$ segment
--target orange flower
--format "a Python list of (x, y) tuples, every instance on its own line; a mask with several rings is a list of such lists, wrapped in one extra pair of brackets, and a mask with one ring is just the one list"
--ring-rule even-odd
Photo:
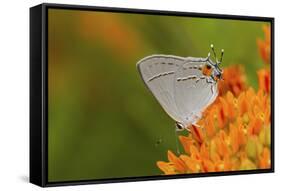
[(163, 171), (166, 175), (176, 174), (177, 173), (175, 169), (174, 164), (169, 162), (158, 161), (157, 164), (158, 168)]
[(100, 43), (100, 42), (114, 54), (122, 59), (135, 58), (136, 55), (143, 46), (141, 42), (140, 37), (135, 29), (125, 23), (119, 15), (113, 13), (93, 12), (83, 12), (80, 16), (79, 14), (80, 19), (78, 28), (82, 37), (89, 42)]
[(174, 164), (175, 169), (179, 172), (185, 172), (186, 167), (184, 162), (179, 158), (175, 155), (174, 155), (172, 151), (168, 151), (168, 160), (172, 163)]
[(246, 78), (245, 74), (244, 69), (241, 65), (233, 65), (223, 69), (223, 80), (219, 81), (218, 86), (219, 91), (219, 95), (223, 95), (228, 91), (230, 91), (236, 96), (240, 94), (240, 92), (244, 91), (246, 88)]
[(179, 135), (179, 139), (181, 143), (182, 144), (184, 149), (186, 153), (190, 154), (190, 150), (191, 144), (192, 146), (195, 142), (192, 137), (180, 136)]
[(270, 150), (268, 148), (264, 148), (260, 157), (260, 165), (259, 163), (260, 168), (270, 168), (271, 163), (270, 158)]
[(265, 37), (265, 39), (261, 39), (259, 38), (258, 37), (257, 42), (259, 53), (261, 56), (264, 62), (268, 64), (270, 63), (271, 49), (271, 33), (270, 26), (266, 25), (264, 25), (263, 28), (264, 33)]
[(270, 71), (266, 69), (261, 69), (257, 72), (258, 76), (259, 89), (261, 89), (267, 93), (271, 92), (270, 91), (271, 82)]
[[(270, 64), (271, 59), (271, 35), (270, 26), (264, 24), (263, 29), (265, 35), (265, 39), (264, 40), (260, 39), (257, 39), (258, 48), (261, 56), (264, 62), (268, 64)], [(257, 71), (258, 76), (259, 88), (267, 93), (270, 93), (271, 77), (269, 69), (261, 69)]]
[(201, 162), (198, 160), (197, 160), (192, 157), (187, 156), (185, 155), (181, 155), (180, 157), (185, 163), (187, 167), (186, 171), (189, 172), (200, 172), (201, 168), (202, 168), (201, 166)]
[(180, 136), (179, 138), (185, 152), (178, 157), (171, 151), (168, 151), (168, 158), (169, 162), (157, 162), (158, 167), (166, 174), (194, 173), (205, 172), (242, 170), (264, 168), (271, 168), (270, 157), (270, 97), (267, 92), (260, 90), (256, 93), (251, 87), (247, 90), (242, 92), (239, 96), (234, 96), (229, 90), (224, 96), (220, 96), (215, 103), (210, 106), (204, 113), (202, 118), (198, 123), (201, 127), (192, 125), (190, 133), (186, 136)]
[(216, 132), (216, 130), (214, 120), (212, 120), (212, 116), (210, 115), (206, 116), (206, 119), (207, 117), (206, 122), (209, 124), (206, 124), (205, 129), (207, 136), (208, 137), (212, 138), (215, 134)]
[(201, 144), (203, 142), (204, 138), (204, 136), (201, 128), (199, 128), (193, 125), (192, 124), (190, 130), (192, 134), (194, 139), (199, 143)]

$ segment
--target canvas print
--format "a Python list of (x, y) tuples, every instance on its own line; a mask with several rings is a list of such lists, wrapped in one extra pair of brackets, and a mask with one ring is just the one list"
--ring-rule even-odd
[(59, 182), (139, 177), (207, 174), (209, 173), (240, 172), (272, 168), (271, 135), (272, 130), (271, 111), (271, 42), (271, 23), (266, 21), (247, 20), (152, 14), (128, 13), (71, 9), (63, 9), (49, 8), (47, 16), (48, 34), (48, 139), (47, 178), (49, 182)]

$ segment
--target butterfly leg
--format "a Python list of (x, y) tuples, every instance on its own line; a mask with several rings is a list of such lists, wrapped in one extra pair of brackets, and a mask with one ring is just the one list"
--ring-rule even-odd
[(211, 93), (214, 94), (215, 92), (215, 88), (214, 84), (216, 84), (217, 83), (212, 76), (210, 77), (205, 81), (208, 83), (212, 84), (211, 87)]
[(209, 83), (213, 84), (217, 82), (213, 79), (213, 77), (211, 75), (210, 77), (206, 77), (206, 82)]
[(215, 88), (213, 84), (211, 87), (211, 91), (213, 95), (215, 92)]
[(185, 128), (188, 132), (189, 133), (191, 133), (191, 126), (192, 125), (188, 126)]
[[(182, 130), (178, 130), (178, 127), (175, 129), (175, 136), (176, 150), (177, 154), (180, 155), (181, 153), (180, 152), (179, 143), (178, 136), (179, 138), (179, 133), (178, 132), (183, 130), (181, 129)], [(179, 124), (177, 121), (176, 123), (176, 127), (178, 123)]]
[(197, 128), (201, 128), (201, 126), (195, 123), (193, 124), (192, 125)]
[(212, 84), (211, 87), (211, 91), (213, 95), (215, 93), (215, 89), (213, 88), (215, 88), (213, 84), (214, 84), (217, 82), (211, 77), (207, 78), (206, 77), (206, 82)]
[(186, 127), (186, 129), (190, 134), (191, 132), (191, 128), (197, 127), (195, 128), (201, 128), (201, 126), (195, 123), (193, 124), (189, 125), (191, 126)]

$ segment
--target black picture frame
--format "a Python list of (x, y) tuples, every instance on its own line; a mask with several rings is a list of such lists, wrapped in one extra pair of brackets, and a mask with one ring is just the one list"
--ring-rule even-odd
[[(169, 11), (133, 9), (109, 7), (103, 7), (75, 5), (53, 4), (45, 4), (45, 3), (30, 8), (30, 182), (39, 186), (44, 187), (56, 186), (89, 184), (100, 183), (127, 182), (132, 181), (159, 180), (167, 179), (186, 178), (197, 177), (216, 176), (235, 175), (261, 173), (270, 173), (274, 172), (274, 71), (274, 18), (265, 17), (230, 15), (197, 13)], [(271, 169), (250, 170), (224, 172), (202, 173), (196, 174), (168, 175), (164, 176), (154, 176), (134, 177), (107, 179), (83, 180), (60, 182), (48, 182), (48, 138), (48, 74), (48, 20), (48, 8), (57, 9), (66, 9), (111, 12), (157, 15), (166, 15), (185, 16), (203, 18), (236, 19), (234, 20), (266, 21), (271, 23), (271, 85), (272, 89), (271, 96), (271, 163)]]

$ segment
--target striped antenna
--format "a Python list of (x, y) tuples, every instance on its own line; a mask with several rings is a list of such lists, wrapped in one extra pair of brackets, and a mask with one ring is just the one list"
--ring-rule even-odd
[(224, 53), (224, 49), (222, 49), (221, 52), (221, 56), (219, 64), (223, 63), (222, 62), (223, 57)]
[(212, 45), (211, 43), (211, 48), (214, 55), (214, 57), (217, 64), (218, 62), (216, 54), (214, 47), (213, 43)]

